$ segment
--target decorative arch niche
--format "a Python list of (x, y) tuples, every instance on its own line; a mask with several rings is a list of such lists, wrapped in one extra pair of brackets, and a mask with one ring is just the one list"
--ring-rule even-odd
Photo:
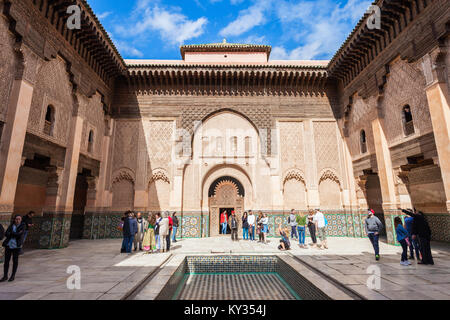
[(134, 207), (134, 185), (135, 181), (134, 178), (134, 174), (131, 169), (126, 168), (122, 168), (117, 171), (113, 176), (111, 189), (112, 193), (112, 211), (121, 211), (132, 210)]
[(153, 170), (148, 183), (148, 210), (153, 211), (157, 211), (168, 210), (170, 206), (170, 181), (168, 175), (166, 171), (162, 169)]
[(283, 182), (283, 200), (284, 210), (296, 209), (297, 210), (305, 210), (308, 208), (307, 193), (306, 183), (303, 174), (300, 170), (296, 169), (291, 169), (284, 175)]
[(340, 180), (336, 173), (329, 169), (325, 169), (322, 173), (319, 180), (319, 189), (320, 205), (321, 209), (337, 210), (342, 208), (342, 188)]

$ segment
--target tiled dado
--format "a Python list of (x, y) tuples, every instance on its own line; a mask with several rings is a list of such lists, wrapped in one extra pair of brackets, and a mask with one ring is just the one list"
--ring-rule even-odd
[[(0, 222), (5, 230), (6, 232), (6, 230), (9, 225), (11, 221), (11, 213), (7, 212), (0, 212)], [(4, 239), (2, 240), (0, 240), (0, 263), (4, 261), (4, 249), (2, 245)]]
[(39, 248), (46, 249), (52, 249), (68, 247), (67, 246), (69, 242), (71, 219), (71, 214), (63, 213), (44, 213), (40, 220), (39, 235), (39, 240), (38, 244)]
[(179, 228), (181, 238), (198, 238), (205, 237), (209, 236), (209, 217), (200, 213), (183, 213), (180, 220), (181, 228)]
[(123, 213), (86, 213), (84, 219), (83, 235), (83, 239), (99, 239), (122, 238), (122, 232), (119, 228), (119, 225), (123, 216)]

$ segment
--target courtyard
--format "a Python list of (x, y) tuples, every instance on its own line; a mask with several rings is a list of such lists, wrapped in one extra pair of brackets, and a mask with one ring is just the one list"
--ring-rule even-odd
[[(291, 261), (293, 267), (311, 281), (323, 288), (327, 288), (327, 294), (334, 294), (333, 299), (351, 299), (355, 297), (341, 292), (332, 293), (336, 284), (358, 295), (360, 299), (381, 300), (413, 299), (418, 300), (450, 299), (450, 245), (443, 243), (432, 243), (435, 266), (417, 265), (415, 261), (408, 267), (399, 265), (401, 248), (381, 242), (381, 260), (375, 263), (369, 239), (339, 238), (329, 238), (329, 250), (311, 249), (302, 249), (294, 242), (291, 250), (287, 252), (277, 251), (278, 239), (270, 238), (268, 244), (244, 241), (232, 242), (228, 236), (198, 239), (183, 239), (173, 244), (171, 252), (158, 254), (146, 254), (139, 252), (128, 254), (120, 254), (121, 239), (105, 240), (87, 240), (71, 241), (68, 248), (55, 250), (30, 250), (20, 257), (19, 269), (14, 283), (0, 283), (0, 300), (7, 300), (123, 300), (127, 299), (154, 300), (169, 279), (180, 262), (185, 256), (200, 255), (204, 256), (227, 255), (250, 255), (254, 256), (275, 255), (283, 257), (286, 261)], [(379, 289), (372, 290), (367, 287), (368, 269), (372, 264), (380, 267), (381, 285)], [(81, 288), (72, 290), (67, 288), (67, 279), (72, 275), (67, 273), (68, 266), (79, 266), (81, 274)]]

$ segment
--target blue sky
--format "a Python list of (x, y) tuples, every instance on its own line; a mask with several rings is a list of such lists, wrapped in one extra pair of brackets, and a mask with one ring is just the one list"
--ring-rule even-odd
[(180, 59), (179, 45), (221, 42), (224, 38), (231, 43), (267, 44), (272, 46), (271, 59), (301, 60), (306, 59), (330, 59), (340, 46), (371, 4), (371, 0), (124, 0), (87, 0), (113, 40), (124, 59)]

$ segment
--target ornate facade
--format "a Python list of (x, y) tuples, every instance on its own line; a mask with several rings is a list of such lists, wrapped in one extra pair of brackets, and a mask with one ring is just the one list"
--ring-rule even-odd
[(272, 236), (277, 224), (285, 222), (291, 208), (303, 211), (320, 207), (329, 220), (328, 232), (332, 236), (364, 237), (362, 225), (367, 208), (373, 208), (385, 223), (388, 242), (394, 244), (393, 216), (401, 215), (397, 208), (414, 206), (426, 213), (435, 240), (450, 241), (450, 168), (449, 53), (450, 6), (447, 0), (377, 0), (381, 10), (381, 29), (368, 29), (365, 15), (331, 61), (269, 61), (270, 46), (221, 43), (181, 46), (182, 61), (123, 60), (85, 0), (70, 1), (82, 9), (82, 29), (65, 29), (67, 1), (30, 0), (12, 1), (0, 1), (0, 150), (0, 224), (8, 224), (12, 214), (37, 211), (36, 223), (27, 243), (42, 248), (62, 248), (75, 238), (97, 239), (121, 236), (117, 228), (122, 211), (129, 209), (145, 212), (176, 211), (181, 219), (180, 237), (207, 237), (219, 234), (218, 211), (234, 209), (239, 217), (245, 209), (269, 213)]

